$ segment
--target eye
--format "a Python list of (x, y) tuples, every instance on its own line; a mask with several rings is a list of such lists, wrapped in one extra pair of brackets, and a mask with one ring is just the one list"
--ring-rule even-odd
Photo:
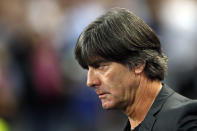
[(106, 65), (100, 65), (96, 68), (99, 69), (104, 69)]
[(106, 63), (100, 63), (97, 67), (97, 69), (102, 70), (106, 69), (108, 66), (108, 64)]
[(96, 64), (96, 65), (91, 66), (96, 69), (98, 69), (102, 67), (100, 64)]
[(109, 66), (109, 62), (100, 62), (96, 63), (96, 62), (90, 65), (90, 66), (94, 68), (95, 69), (99, 70), (103, 70), (107, 68)]

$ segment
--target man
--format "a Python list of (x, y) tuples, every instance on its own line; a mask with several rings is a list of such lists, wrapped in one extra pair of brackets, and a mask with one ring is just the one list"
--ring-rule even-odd
[(150, 27), (146, 24), (138, 17), (128, 10), (120, 8), (114, 8), (101, 16), (85, 28), (85, 29), (81, 34), (77, 42), (75, 49), (75, 56), (80, 65), (88, 71), (87, 85), (94, 88), (102, 103), (102, 107), (105, 109), (115, 109), (122, 110), (128, 117), (128, 122), (125, 128), (125, 131), (131, 131), (129, 130), (140, 131), (197, 131), (197, 102), (184, 97), (176, 93), (161, 82), (164, 78), (167, 68), (167, 57), (162, 52), (160, 41)]

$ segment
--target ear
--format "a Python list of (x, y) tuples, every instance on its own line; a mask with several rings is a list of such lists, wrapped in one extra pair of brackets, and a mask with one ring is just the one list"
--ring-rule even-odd
[(142, 73), (145, 67), (146, 63), (147, 62), (142, 62), (144, 63), (141, 63), (135, 66), (134, 69), (134, 73), (137, 75)]

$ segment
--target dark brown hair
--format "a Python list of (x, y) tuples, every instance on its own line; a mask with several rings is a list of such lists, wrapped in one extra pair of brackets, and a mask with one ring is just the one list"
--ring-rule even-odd
[(75, 57), (79, 63), (83, 68), (88, 68), (88, 65), (96, 58), (101, 58), (107, 61), (111, 61), (120, 63), (132, 69), (135, 66), (141, 63), (146, 63), (144, 70), (145, 74), (152, 80), (163, 80), (167, 69), (167, 58), (162, 52), (160, 41), (150, 27), (142, 20), (134, 14), (127, 9), (119, 8), (113, 8), (98, 18), (86, 27), (79, 37), (77, 43), (75, 47)]

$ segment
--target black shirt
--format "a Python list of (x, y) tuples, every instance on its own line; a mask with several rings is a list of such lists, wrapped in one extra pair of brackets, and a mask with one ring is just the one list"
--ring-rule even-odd
[[(131, 127), (129, 120), (128, 120), (127, 124), (124, 130), (125, 131), (131, 131)], [(140, 126), (142, 125), (140, 124), (133, 130), (132, 131), (138, 131)]]
[[(153, 103), (145, 118), (140, 124), (140, 125), (135, 128), (134, 131), (197, 131), (197, 100), (192, 100), (185, 97), (175, 92), (164, 84), (160, 92)], [(127, 124), (123, 131), (131, 131), (131, 126), (129, 120), (128, 120)]]

